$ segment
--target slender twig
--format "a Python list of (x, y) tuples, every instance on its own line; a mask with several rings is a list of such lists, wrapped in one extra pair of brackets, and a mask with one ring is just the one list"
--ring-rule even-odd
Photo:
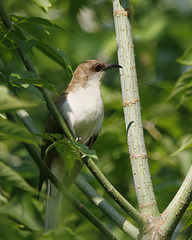
[(147, 223), (147, 221), (144, 216), (143, 216), (126, 200), (114, 187), (107, 179), (99, 169), (96, 165), (93, 160), (87, 157), (84, 160), (85, 163), (88, 168), (106, 191), (119, 205), (125, 212), (129, 214), (131, 218), (135, 220), (139, 225), (143, 225)]
[(140, 107), (140, 100), (137, 82), (136, 68), (135, 64), (134, 53), (134, 47), (132, 37), (131, 25), (130, 20), (130, 15), (129, 0), (113, 0), (113, 11), (116, 34), (118, 52), (118, 56), (119, 64), (123, 67), (120, 71), (122, 93), (124, 112), (128, 143), (130, 157), (135, 187), (140, 210), (143, 214), (148, 215), (152, 215), (153, 217), (157, 217), (160, 215), (158, 209), (152, 185), (149, 168), (146, 149), (144, 140), (142, 123)]
[(137, 240), (139, 235), (139, 230), (133, 225), (129, 222), (114, 209), (105, 199), (96, 192), (94, 188), (85, 181), (82, 177), (78, 177), (76, 180), (76, 184), (79, 189), (91, 199), (93, 203), (101, 209), (117, 226), (123, 231), (129, 235), (133, 239)]
[(191, 166), (186, 177), (185, 178), (182, 184), (177, 193), (166, 209), (164, 211), (162, 214), (163, 219), (164, 217), (164, 222), (160, 228), (160, 231), (163, 236), (167, 236), (170, 233), (172, 233), (179, 222), (184, 213), (187, 208), (189, 204), (192, 200), (192, 166)]
[[(40, 135), (42, 134), (40, 130), (39, 130), (34, 122), (31, 118), (27, 111), (23, 109), (21, 110), (19, 110), (16, 112), (19, 118), (27, 129), (28, 129), (29, 132), (33, 134)], [(38, 138), (40, 138), (39, 136)]]

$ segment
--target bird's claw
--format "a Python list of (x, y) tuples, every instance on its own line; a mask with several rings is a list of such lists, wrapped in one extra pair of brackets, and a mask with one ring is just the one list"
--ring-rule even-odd
[(81, 139), (81, 137), (76, 137), (75, 142), (79, 142)]

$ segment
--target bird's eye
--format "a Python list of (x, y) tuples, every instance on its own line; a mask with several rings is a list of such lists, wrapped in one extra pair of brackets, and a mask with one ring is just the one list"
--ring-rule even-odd
[(103, 66), (101, 64), (98, 64), (94, 65), (93, 69), (98, 72), (101, 70), (102, 70)]

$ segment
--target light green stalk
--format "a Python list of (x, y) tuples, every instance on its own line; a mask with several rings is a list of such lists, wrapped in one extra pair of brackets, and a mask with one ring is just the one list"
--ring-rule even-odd
[(141, 115), (140, 99), (139, 94), (137, 80), (135, 61), (134, 52), (134, 47), (132, 37), (131, 25), (130, 20), (130, 11), (129, 4), (128, 0), (113, 0), (113, 12), (115, 25), (118, 54), (119, 63), (124, 69), (120, 69), (121, 83), (122, 95), (124, 111), (125, 122), (127, 134), (127, 138), (132, 170), (136, 192), (140, 210), (142, 214), (146, 216), (157, 217), (159, 216), (159, 213), (155, 197), (151, 180), (146, 149), (145, 145), (142, 122)]

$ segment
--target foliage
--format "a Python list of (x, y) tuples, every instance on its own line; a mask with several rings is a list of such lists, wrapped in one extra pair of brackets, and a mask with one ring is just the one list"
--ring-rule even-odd
[[(8, 30), (1, 23), (0, 30), (0, 84), (0, 112), (9, 113), (25, 107), (30, 115), (43, 132), (48, 114), (40, 92), (33, 86), (44, 87), (50, 90), (55, 100), (56, 96), (56, 91), (60, 94), (66, 87), (77, 64), (87, 59), (97, 58), (107, 62), (117, 62), (115, 37), (112, 14), (112, 2), (107, 0), (95, 1), (47, 1), (6, 0), (4, 6), (8, 13), (12, 14), (11, 18), (14, 23), (14, 29)], [(190, 1), (183, 1), (181, 7), (178, 1), (142, 1), (131, 1), (132, 19), (137, 71), (139, 82), (143, 120), (147, 150), (150, 160), (150, 169), (160, 211), (166, 207), (176, 192), (192, 162), (191, 141), (191, 70), (190, 66), (192, 61), (190, 43), (192, 36), (191, 10)], [(0, 161), (1, 168), (0, 175), (0, 215), (0, 238), (5, 239), (62, 239), (64, 233), (66, 239), (98, 239), (102, 236), (76, 211), (66, 202), (63, 207), (65, 214), (63, 221), (65, 227), (47, 234), (43, 234), (43, 209), (45, 197), (40, 205), (36, 203), (34, 189), (37, 185), (38, 171), (30, 157), (23, 147), (22, 142), (39, 143), (35, 137), (31, 135), (20, 124), (10, 122), (1, 114), (0, 129), (1, 142)], [(120, 192), (135, 206), (136, 200), (127, 150), (126, 137), (123, 115), (119, 80), (116, 71), (106, 76), (103, 85), (102, 92), (105, 109), (105, 119), (102, 133), (94, 146), (101, 162), (97, 163), (107, 177)], [(34, 76), (25, 70), (16, 52), (15, 42), (24, 49), (24, 58), (29, 54), (41, 77), (34, 80)], [(180, 223), (173, 238), (179, 240), (188, 239), (192, 232), (190, 210), (186, 212), (186, 228), (180, 232), (184, 225), (184, 221)], [(74, 185), (72, 191), (84, 201), (91, 210), (115, 232), (121, 234), (85, 197)], [(111, 201), (91, 175), (84, 169), (83, 174), (101, 194)], [(17, 94), (18, 99), (11, 95), (8, 89)]]

